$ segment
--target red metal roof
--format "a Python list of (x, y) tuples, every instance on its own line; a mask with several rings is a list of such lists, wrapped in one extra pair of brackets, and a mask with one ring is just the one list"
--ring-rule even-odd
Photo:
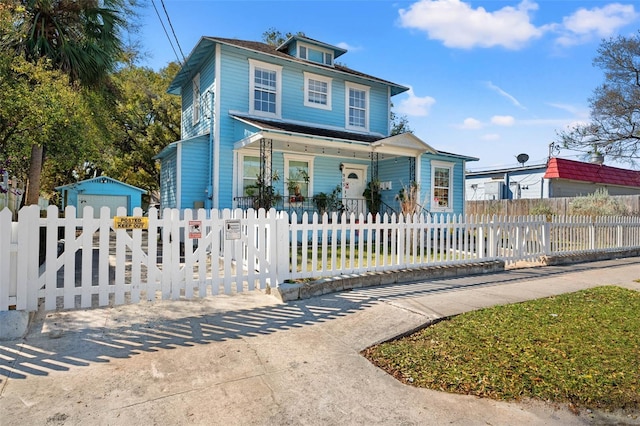
[(558, 158), (550, 158), (544, 178), (551, 179), (555, 178), (597, 183), (623, 186), (640, 187), (640, 171), (635, 171), (608, 166)]

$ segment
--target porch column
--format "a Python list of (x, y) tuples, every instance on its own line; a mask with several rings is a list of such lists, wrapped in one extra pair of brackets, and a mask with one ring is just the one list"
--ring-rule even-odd
[(409, 167), (409, 183), (416, 182), (417, 182), (416, 175), (416, 158), (414, 157), (408, 157)]
[(259, 200), (263, 200), (269, 195), (265, 193), (266, 189), (266, 186), (271, 186), (272, 172), (272, 139), (261, 138), (260, 141), (260, 178), (263, 184), (259, 185), (258, 192)]

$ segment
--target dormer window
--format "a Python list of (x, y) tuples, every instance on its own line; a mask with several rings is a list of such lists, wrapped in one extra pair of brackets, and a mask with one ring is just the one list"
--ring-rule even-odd
[(298, 58), (321, 64), (333, 66), (333, 62), (334, 54), (329, 50), (310, 45), (300, 43), (298, 46)]

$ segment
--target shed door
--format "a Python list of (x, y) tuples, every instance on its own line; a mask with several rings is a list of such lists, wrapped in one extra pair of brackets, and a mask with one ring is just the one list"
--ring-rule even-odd
[(92, 206), (94, 209), (94, 219), (99, 217), (101, 207), (106, 206), (110, 208), (110, 217), (115, 217), (117, 208), (122, 206), (128, 209), (128, 197), (119, 195), (96, 195), (78, 194), (78, 203), (77, 207), (78, 213), (78, 217), (82, 217), (84, 206)]

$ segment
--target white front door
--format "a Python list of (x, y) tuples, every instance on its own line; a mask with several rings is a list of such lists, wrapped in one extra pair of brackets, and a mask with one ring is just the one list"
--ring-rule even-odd
[(343, 174), (343, 203), (346, 209), (347, 213), (363, 214), (367, 213), (365, 198), (363, 194), (366, 188), (366, 166), (350, 165), (345, 165), (342, 172)]

